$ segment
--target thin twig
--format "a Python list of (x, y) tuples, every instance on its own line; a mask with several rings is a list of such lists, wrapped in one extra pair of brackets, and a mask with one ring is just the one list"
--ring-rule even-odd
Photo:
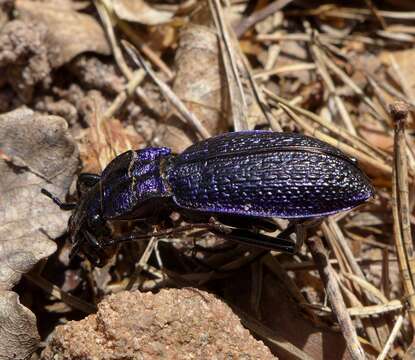
[(409, 209), (408, 186), (408, 175), (406, 151), (405, 130), (405, 123), (408, 113), (408, 104), (401, 102), (395, 102), (390, 108), (392, 117), (395, 122), (394, 155), (395, 155), (394, 170), (392, 179), (393, 183), (392, 203), (392, 207), (394, 222), (394, 237), (403, 285), (409, 308), (409, 315), (412, 326), (415, 330), (415, 287), (414, 283), (415, 273), (415, 265), (414, 252), (412, 240)]
[[(132, 274), (126, 287), (126, 290), (131, 290), (136, 282), (140, 274), (144, 269), (145, 265), (147, 265), (149, 259), (155, 248), (157, 244), (158, 239), (156, 237), (152, 237), (148, 243), (145, 250), (141, 256), (140, 260), (136, 266), (134, 273)], [(138, 286), (134, 288), (134, 290), (140, 286), (138, 284)]]
[(137, 69), (134, 73), (122, 92), (120, 92), (110, 105), (102, 116), (103, 120), (113, 117), (115, 113), (119, 111), (124, 104), (127, 99), (133, 95), (136, 89), (145, 77), (145, 71), (142, 69)]
[(365, 359), (365, 354), (361, 346), (355, 329), (343, 299), (338, 282), (337, 282), (334, 270), (330, 264), (327, 253), (320, 239), (318, 238), (310, 238), (305, 241), (316, 263), (322, 280), (324, 284), (327, 295), (334, 313), (335, 314), (345, 339), (347, 348), (353, 360), (354, 359)]
[(339, 127), (328, 121), (322, 117), (315, 114), (292, 103), (293, 100), (289, 101), (275, 94), (265, 87), (264, 89), (265, 94), (274, 100), (285, 105), (296, 113), (303, 115), (308, 119), (316, 123), (325, 128), (331, 132), (335, 135), (340, 137), (353, 145), (379, 161), (384, 162), (384, 158), (385, 159), (389, 157), (383, 152), (370, 144), (359, 136), (352, 134), (348, 130), (344, 129), (339, 129)]
[[(364, 306), (352, 307), (347, 308), (348, 313), (353, 317), (367, 317), (375, 315), (379, 315), (391, 312), (399, 311), (403, 309), (404, 307), (400, 300), (393, 300), (385, 304)], [(314, 304), (302, 303), (300, 305), (305, 308), (318, 310), (330, 315), (334, 312), (328, 307)]]
[(219, 33), (219, 42), (221, 49), (221, 53), (227, 79), (231, 110), (230, 112), (234, 126), (235, 131), (248, 130), (248, 123), (247, 119), (248, 111), (247, 101), (245, 95), (238, 69), (238, 65), (234, 48), (236, 48), (232, 43), (230, 34), (228, 32), (228, 27), (226, 26), (222, 7), (219, 0), (209, 0), (212, 15)]
[(207, 130), (196, 116), (195, 114), (188, 110), (186, 106), (177, 96), (172, 90), (169, 86), (159, 79), (153, 71), (146, 63), (139, 53), (132, 45), (125, 41), (123, 41), (123, 46), (124, 44), (126, 50), (134, 61), (139, 65), (141, 65), (150, 77), (158, 86), (163, 94), (172, 104), (181, 116), (199, 133), (202, 138), (207, 139), (211, 136), (208, 130)]
[(89, 314), (96, 312), (97, 308), (93, 305), (62, 290), (57, 286), (53, 284), (41, 276), (33, 272), (24, 274), (25, 277), (31, 282), (45, 291), (45, 292), (68, 305), (73, 308), (79, 310), (84, 313)]
[(247, 17), (243, 18), (238, 24), (234, 26), (234, 30), (237, 37), (240, 38), (246, 31), (257, 23), (263, 20), (281, 10), (294, 0), (278, 0), (271, 3), (264, 8), (258, 11)]
[(386, 357), (390, 349), (399, 333), (403, 323), (404, 318), (403, 315), (399, 315), (391, 332), (389, 337), (382, 350), (382, 351), (377, 358), (377, 360), (384, 360)]
[(291, 111), (285, 104), (280, 104), (281, 108), (285, 110), (288, 115), (307, 132), (319, 139), (328, 143), (349, 155), (349, 156), (354, 157), (359, 161), (364, 164), (366, 164), (373, 168), (378, 170), (384, 174), (390, 175), (392, 172), (392, 168), (388, 165), (384, 164), (361, 152), (346, 144), (342, 143), (338, 140), (314, 128), (303, 120), (298, 116)]
[[(110, 10), (108, 10), (108, 4), (106, 0), (94, 0), (94, 3), (103, 23), (106, 33), (110, 42), (115, 61), (126, 79), (129, 81), (133, 80), (134, 76), (133, 72), (126, 63), (121, 50), (118, 44), (112, 24)], [(137, 95), (146, 106), (150, 108), (154, 107), (151, 100), (148, 98), (142, 89), (138, 87), (139, 81), (134, 88)], [(111, 117), (109, 116), (102, 118), (101, 121)], [(109, 115), (113, 110), (107, 111)], [(122, 99), (117, 97), (119, 102)], [(134, 78), (137, 80), (137, 77)]]
[[(319, 47), (317, 41), (312, 41), (310, 45), (310, 50), (314, 57), (317, 68), (321, 76), (327, 87), (329, 92), (329, 96), (332, 96), (336, 105), (338, 111), (341, 117), (346, 128), (351, 134), (356, 135), (356, 131), (351, 118), (341, 97), (337, 93), (336, 89), (335, 84), (328, 71), (326, 63), (324, 58), (323, 53)], [(316, 30), (313, 30), (313, 39), (318, 37), (318, 34)], [(307, 31), (311, 34), (312, 30), (308, 27)]]

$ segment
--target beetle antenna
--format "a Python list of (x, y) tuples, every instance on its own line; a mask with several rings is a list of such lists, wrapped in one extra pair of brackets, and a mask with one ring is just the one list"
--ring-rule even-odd
[(45, 189), (43, 187), (41, 190), (41, 193), (45, 195), (51, 199), (57, 205), (58, 205), (61, 210), (72, 210), (76, 208), (78, 204), (74, 203), (66, 203), (62, 202), (59, 198), (55, 196)]

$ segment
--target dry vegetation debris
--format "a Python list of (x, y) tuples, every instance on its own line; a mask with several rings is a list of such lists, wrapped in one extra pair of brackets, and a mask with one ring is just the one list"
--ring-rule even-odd
[[(71, 339), (82, 339), (83, 333), (107, 343), (109, 337), (132, 344), (138, 330), (147, 340), (161, 335), (152, 329), (155, 306), (146, 330), (135, 328), (146, 301), (157, 306), (158, 311), (181, 311), (180, 331), (188, 331), (190, 338), (182, 337), (180, 347), (206, 324), (207, 311), (222, 309), (240, 331), (236, 317), (218, 299), (203, 293), (213, 307), (204, 311), (199, 290), (161, 290), (157, 296), (146, 292), (169, 288), (193, 287), (214, 293), (228, 303), (247, 328), (280, 358), (317, 359), (410, 358), (414, 351), (415, 266), (413, 247), (415, 158), (413, 108), (415, 104), (414, 46), (415, 40), (415, 8), (412, 1), (338, 1), (256, 0), (155, 1), (151, 0), (10, 0), (0, 2), (0, 215), (0, 359), (22, 359), (41, 356), (42, 345), (50, 344), (43, 354), (44, 359), (64, 350), (66, 359), (83, 350), (81, 358), (103, 357), (102, 351), (114, 351), (113, 357), (135, 358), (141, 350), (103, 347), (87, 350)], [(274, 253), (263, 254), (244, 245), (232, 246), (207, 232), (192, 230), (179, 235), (120, 245), (107, 267), (96, 269), (80, 257), (69, 263), (65, 232), (68, 215), (39, 193), (43, 186), (60, 197), (75, 201), (74, 178), (79, 171), (100, 172), (114, 157), (128, 149), (139, 149), (148, 146), (168, 146), (178, 153), (194, 141), (224, 132), (254, 128), (301, 132), (322, 139), (357, 159), (376, 187), (377, 197), (360, 208), (328, 218), (319, 227), (309, 230), (307, 246), (294, 256)], [(154, 223), (113, 224), (116, 232), (125, 233), (135, 229), (151, 233)], [(223, 344), (237, 359), (237, 350), (256, 347), (250, 335), (246, 341)], [(181, 226), (184, 218), (174, 212), (158, 228)], [(158, 299), (172, 300), (172, 295), (187, 298), (179, 307), (165, 307)], [(217, 317), (218, 335), (211, 334), (210, 344), (218, 344), (223, 318)], [(258, 345), (256, 358), (271, 358), (266, 348)], [(165, 349), (172, 334), (158, 338), (159, 349)], [(98, 304), (98, 313), (76, 323), (57, 327), (61, 323), (78, 320), (95, 311)], [(118, 322), (109, 324), (105, 311), (111, 311)], [(201, 251), (195, 244), (203, 246), (227, 251)], [(199, 344), (188, 351), (208, 351)], [(142, 291), (111, 295), (131, 288)], [(274, 221), (283, 229), (286, 224), (281, 218)]]

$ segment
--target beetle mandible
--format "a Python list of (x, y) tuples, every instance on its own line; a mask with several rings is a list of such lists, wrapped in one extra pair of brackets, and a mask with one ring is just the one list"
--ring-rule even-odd
[[(180, 211), (190, 211), (200, 214), (256, 219), (276, 217), (300, 221), (322, 217), (355, 207), (373, 196), (374, 190), (369, 180), (354, 161), (336, 148), (319, 140), (301, 134), (255, 130), (222, 134), (194, 144), (178, 155), (174, 155), (168, 148), (149, 148), (126, 152), (113, 159), (100, 175), (81, 174), (78, 180), (85, 188), (77, 204), (62, 203), (47, 191), (42, 189), (43, 193), (52, 198), (62, 209), (74, 210), (69, 220), (68, 229), (74, 252), (81, 250), (96, 266), (102, 266), (106, 261), (105, 247), (114, 244), (108, 224), (111, 220), (145, 219), (151, 216), (161, 207)], [(289, 250), (291, 246), (281, 240), (250, 232), (245, 229), (232, 228), (229, 238), (281, 250)], [(216, 224), (212, 229), (221, 230)]]

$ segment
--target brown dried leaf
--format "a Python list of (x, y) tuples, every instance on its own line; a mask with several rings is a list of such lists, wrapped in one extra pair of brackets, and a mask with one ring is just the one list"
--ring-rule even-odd
[(164, 23), (169, 21), (173, 17), (174, 13), (168, 11), (158, 10), (149, 6), (145, 1), (141, 0), (113, 0), (112, 2), (113, 8), (116, 14), (120, 19), (128, 21), (135, 22), (147, 25), (156, 25)]
[(0, 295), (0, 359), (27, 359), (36, 349), (40, 339), (37, 333), (36, 322), (36, 318), (32, 312), (20, 304), (17, 294), (11, 291), (2, 291)]
[(129, 150), (142, 148), (145, 143), (144, 139), (138, 134), (131, 125), (124, 127), (120, 121), (114, 118), (107, 120), (99, 125), (97, 117), (93, 117), (89, 128), (83, 131), (80, 147), (80, 153), (84, 172), (100, 173), (113, 158), (122, 153)]
[[(185, 103), (189, 110), (195, 114), (209, 132), (213, 135), (223, 132), (227, 128), (226, 113), (227, 102), (226, 89), (226, 83), (224, 79), (222, 66), (220, 60), (218, 45), (218, 39), (216, 33), (206, 26), (192, 24), (185, 28), (180, 34), (180, 44), (176, 54), (176, 62), (177, 74), (174, 82), (173, 89), (180, 99)], [(160, 140), (161, 144), (172, 148), (174, 152), (180, 152), (190, 145), (195, 139), (188, 126), (177, 119), (170, 118)]]
[(68, 216), (64, 214), (46, 197), (39, 192), (42, 186), (61, 196), (67, 191), (77, 168), (77, 148), (68, 133), (66, 121), (56, 116), (41, 116), (28, 109), (19, 109), (0, 116), (0, 192), (1, 196), (0, 209), (0, 359), (23, 359), (28, 357), (35, 348), (38, 341), (35, 317), (30, 311), (19, 304), (17, 295), (9, 291), (20, 279), (21, 275), (31, 269), (39, 260), (48, 256), (56, 250), (56, 244), (47, 236), (56, 237), (65, 230)]
[(106, 38), (104, 31), (95, 19), (89, 15), (77, 12), (70, 8), (59, 6), (55, 3), (39, 2), (28, 0), (16, 0), (16, 9), (18, 12), (18, 19), (25, 21), (37, 21), (46, 24), (48, 31), (48, 50), (53, 55), (49, 57), (51, 63), (53, 67), (58, 67), (68, 62), (80, 53), (87, 52), (95, 52), (105, 55), (109, 55), (111, 50)]
[(67, 191), (77, 167), (77, 150), (74, 143), (68, 134), (66, 122), (61, 118), (53, 116), (40, 116), (27, 109), (19, 109), (0, 116), (0, 149), (2, 156), (0, 163), (0, 192), (2, 199), (0, 206), (0, 289), (7, 290), (11, 288), (20, 280), (21, 274), (30, 270), (32, 266), (55, 251), (56, 247), (55, 243), (48, 238), (47, 234), (52, 237), (58, 237), (65, 229), (68, 216), (64, 214), (46, 197), (40, 193), (41, 187), (46, 187), (58, 195), (63, 195)]

